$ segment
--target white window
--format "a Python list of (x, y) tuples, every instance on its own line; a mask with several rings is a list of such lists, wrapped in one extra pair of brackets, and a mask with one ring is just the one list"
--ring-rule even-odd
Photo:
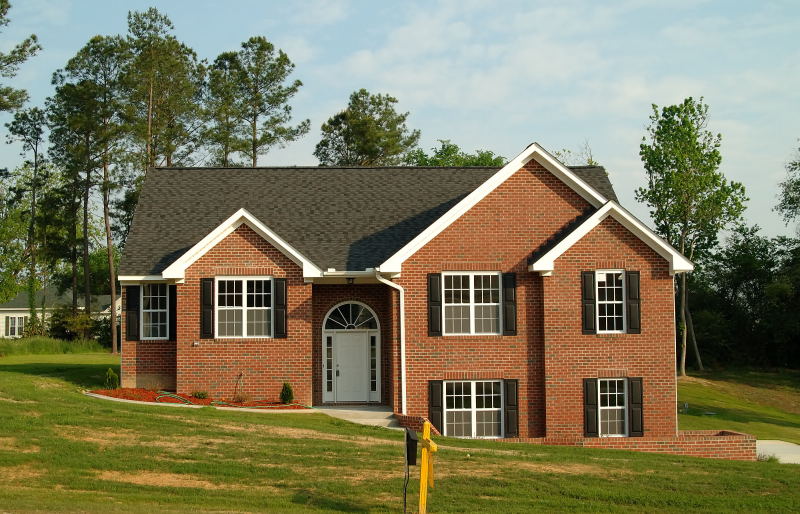
[(620, 270), (605, 270), (596, 272), (597, 333), (621, 333), (625, 331), (624, 278), (624, 272)]
[(502, 383), (498, 381), (449, 381), (444, 383), (444, 399), (445, 435), (456, 437), (498, 438), (502, 436)]
[(216, 278), (216, 318), (217, 322), (216, 331), (216, 338), (263, 338), (272, 336), (273, 317), (272, 306), (273, 290), (272, 286), (273, 282), (270, 278), (260, 277), (230, 278)]
[(627, 379), (598, 379), (599, 431), (600, 437), (622, 437), (627, 436)]
[(6, 316), (6, 328), (5, 335), (9, 337), (21, 337), (24, 333), (25, 325), (27, 324), (28, 316)]
[(475, 273), (461, 272), (443, 273), (443, 293), (444, 307), (443, 311), (444, 325), (444, 334), (449, 335), (474, 334), (501, 334), (500, 307), (500, 273), (492, 273), (480, 272)]
[(168, 339), (168, 284), (160, 283), (158, 284), (143, 284), (141, 288), (142, 299), (142, 338), (146, 340), (159, 339)]

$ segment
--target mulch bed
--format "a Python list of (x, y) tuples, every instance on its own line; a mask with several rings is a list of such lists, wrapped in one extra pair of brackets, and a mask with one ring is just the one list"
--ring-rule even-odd
[[(116, 398), (146, 402), (159, 403), (188, 404), (206, 406), (234, 407), (268, 409), (305, 409), (309, 407), (296, 404), (285, 404), (263, 400), (236, 402), (229, 400), (221, 400), (210, 398), (198, 399), (190, 395), (138, 388), (120, 388), (111, 390), (105, 389), (90, 391), (95, 394)], [(174, 395), (182, 399), (175, 398)]]

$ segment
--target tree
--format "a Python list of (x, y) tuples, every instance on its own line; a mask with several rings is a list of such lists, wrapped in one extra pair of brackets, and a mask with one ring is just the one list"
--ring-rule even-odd
[(209, 69), (205, 103), (205, 115), (209, 124), (203, 131), (202, 140), (210, 148), (212, 155), (211, 164), (225, 167), (241, 165), (232, 156), (238, 151), (246, 133), (243, 129), (242, 121), (244, 117), (244, 113), (238, 100), (239, 85), (239, 78), (242, 72), (238, 56), (235, 52), (225, 52), (217, 57)]
[(470, 154), (463, 151), (454, 143), (449, 140), (443, 140), (439, 139), (439, 148), (433, 147), (430, 155), (426, 154), (424, 150), (418, 148), (410, 152), (406, 159), (406, 164), (414, 166), (439, 167), (451, 166), (460, 167), (480, 166), (493, 167), (499, 167), (505, 164), (505, 158), (491, 151), (485, 150), (476, 150), (475, 153)]
[(297, 92), (302, 85), (300, 79), (286, 85), (288, 77), (294, 69), (294, 65), (283, 51), (279, 49), (276, 56), (274, 46), (263, 37), (252, 37), (242, 44), (237, 56), (239, 71), (238, 76), (239, 90), (237, 94), (241, 112), (248, 131), (247, 137), (240, 140), (240, 147), (251, 162), (253, 167), (257, 166), (258, 156), (264, 154), (273, 146), (282, 146), (301, 137), (309, 131), (310, 120), (304, 120), (294, 127), (289, 124), (291, 117), (291, 108), (287, 103)]
[[(92, 142), (94, 158), (88, 160), (87, 166), (95, 165), (102, 169), (101, 187), (103, 202), (103, 214), (106, 242), (106, 252), (109, 277), (107, 288), (114, 306), (116, 298), (115, 254), (111, 222), (110, 207), (111, 192), (117, 185), (112, 176), (112, 167), (122, 146), (125, 135), (123, 85), (123, 73), (129, 58), (127, 44), (119, 37), (95, 36), (68, 62), (64, 70), (59, 72), (59, 81), (83, 84), (92, 97), (86, 99), (96, 115), (90, 119), (85, 119), (84, 130), (92, 132), (88, 137)], [(88, 236), (88, 219), (84, 219), (84, 283), (88, 284), (89, 277), (86, 271), (89, 265)], [(112, 315), (112, 352), (117, 353), (116, 317)], [(89, 178), (91, 170), (87, 170), (87, 183), (85, 191), (87, 203), (91, 182)], [(92, 289), (87, 285), (84, 290)]]
[(583, 144), (575, 151), (565, 148), (553, 152), (553, 155), (561, 162), (568, 166), (597, 166), (600, 164), (594, 158), (593, 153), (588, 140), (584, 140)]
[(27, 289), (29, 303), (30, 321), (33, 326), (38, 326), (37, 315), (35, 303), (37, 265), (36, 228), (37, 206), (37, 198), (41, 185), (40, 168), (44, 142), (44, 129), (46, 125), (46, 113), (37, 107), (25, 110), (17, 111), (12, 122), (5, 125), (9, 129), (8, 143), (20, 142), (22, 146), (22, 156), (26, 157), (30, 154), (32, 159), (25, 162), (32, 170), (32, 175), (27, 183), (19, 180), (18, 187), (22, 186), (30, 194), (26, 249), (26, 256), (28, 263)]
[[(650, 214), (657, 232), (691, 260), (700, 259), (716, 244), (719, 231), (740, 218), (747, 198), (742, 183), (728, 181), (718, 169), (721, 163), (721, 135), (707, 131), (708, 106), (689, 97), (680, 104), (665, 107), (660, 110), (653, 104), (648, 131), (640, 146), (640, 154), (648, 179), (648, 186), (636, 189), (636, 199), (650, 207)], [(687, 292), (685, 272), (680, 279), (679, 297), (680, 333), (681, 338), (680, 373), (685, 376), (686, 348), (687, 339), (686, 328)]]
[[(41, 49), (36, 36), (32, 34), (16, 45), (8, 52), (0, 52), (0, 76), (9, 79), (15, 77), (20, 65), (33, 56)], [(18, 109), (28, 100), (27, 92), (22, 89), (16, 89), (6, 86), (0, 86), (0, 111), (10, 111)], [(9, 0), (0, 0), (0, 28), (7, 26), (9, 22), (7, 15), (10, 8)]]
[(12, 199), (12, 187), (10, 174), (4, 170), (0, 170), (0, 302), (7, 302), (19, 293), (19, 279), (25, 268), (25, 254), (26, 240), (20, 235), (25, 234), (25, 221), (26, 209)]
[[(787, 176), (785, 181), (781, 182), (778, 197), (779, 201), (775, 209), (780, 213), (787, 224), (796, 219), (800, 219), (800, 148), (798, 148), (798, 152), (793, 160), (786, 164), (786, 170)], [(800, 225), (797, 229), (800, 230)]]
[(408, 154), (415, 149), (420, 137), (419, 130), (410, 131), (405, 124), (409, 113), (397, 113), (395, 109), (396, 99), (388, 95), (373, 95), (363, 88), (351, 94), (347, 108), (331, 117), (321, 126), (322, 138), (316, 146), (314, 154), (323, 166), (381, 166), (401, 164), (408, 159)]

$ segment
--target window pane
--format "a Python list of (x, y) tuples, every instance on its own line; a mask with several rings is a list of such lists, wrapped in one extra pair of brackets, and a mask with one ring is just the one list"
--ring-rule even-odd
[(479, 305), (475, 307), (475, 333), (495, 333), (499, 332), (499, 305)]
[(247, 280), (247, 307), (271, 307), (271, 280)]
[(444, 302), (447, 304), (469, 303), (469, 275), (444, 275)]
[(271, 319), (270, 310), (266, 309), (247, 309), (247, 336), (260, 337), (271, 335)]
[(472, 411), (451, 411), (446, 413), (446, 432), (448, 436), (459, 437), (472, 437)]
[(445, 329), (446, 333), (451, 334), (470, 333), (470, 312), (468, 306), (445, 306)]
[(476, 437), (499, 437), (501, 434), (500, 411), (494, 410), (490, 411), (476, 411)]
[(218, 310), (218, 335), (221, 337), (238, 337), (242, 336), (243, 323), (242, 322), (242, 311), (237, 309), (238, 310)]

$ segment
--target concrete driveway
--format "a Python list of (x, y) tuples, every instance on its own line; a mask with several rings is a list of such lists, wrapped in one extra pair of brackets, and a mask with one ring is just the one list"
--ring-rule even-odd
[(800, 464), (800, 445), (779, 440), (757, 440), (757, 455), (773, 455), (782, 463)]

